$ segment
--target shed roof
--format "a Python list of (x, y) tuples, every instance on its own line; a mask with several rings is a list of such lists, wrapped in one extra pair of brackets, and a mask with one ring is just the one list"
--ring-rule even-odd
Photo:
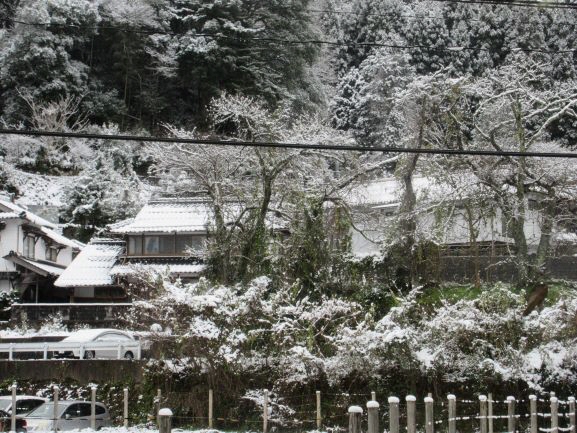
[(62, 287), (97, 286), (109, 286), (114, 284), (114, 279), (111, 273), (112, 269), (123, 250), (125, 245), (123, 241), (108, 239), (92, 239), (84, 248), (55, 282), (55, 286)]

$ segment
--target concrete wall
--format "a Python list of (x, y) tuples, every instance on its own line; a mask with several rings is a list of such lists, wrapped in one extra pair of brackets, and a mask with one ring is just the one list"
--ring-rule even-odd
[(32, 381), (49, 381), (62, 382), (66, 380), (73, 380), (83, 384), (132, 380), (136, 383), (141, 383), (143, 379), (143, 368), (147, 361), (104, 360), (49, 360), (41, 361), (31, 360), (27, 361), (21, 360), (10, 361), (6, 360), (0, 360), (0, 376), (1, 380)]

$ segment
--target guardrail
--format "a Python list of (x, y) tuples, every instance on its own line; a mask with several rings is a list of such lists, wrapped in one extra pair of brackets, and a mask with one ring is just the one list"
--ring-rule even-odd
[(0, 344), (0, 353), (8, 353), (8, 359), (13, 360), (14, 353), (43, 353), (43, 360), (48, 359), (48, 353), (72, 352), (81, 359), (85, 359), (86, 352), (94, 352), (94, 358), (99, 358), (98, 351), (116, 351), (116, 357), (112, 358), (106, 355), (107, 359), (130, 359), (124, 356), (130, 351), (135, 359), (141, 359), (142, 351), (141, 343), (137, 341), (134, 342), (97, 342), (75, 343), (55, 342), (33, 343), (28, 342), (24, 343), (6, 343)]

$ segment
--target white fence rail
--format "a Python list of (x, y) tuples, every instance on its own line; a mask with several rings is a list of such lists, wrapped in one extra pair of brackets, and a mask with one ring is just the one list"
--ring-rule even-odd
[(64, 355), (64, 352), (71, 352), (77, 357), (84, 360), (86, 352), (94, 352), (94, 358), (119, 359), (130, 359), (124, 356), (130, 352), (134, 359), (141, 359), (142, 350), (140, 341), (126, 342), (94, 342), (78, 343), (70, 342), (66, 343), (62, 342), (55, 342), (33, 343), (29, 342), (17, 343), (4, 343), (0, 344), (0, 353), (8, 353), (8, 359), (13, 360), (14, 353), (42, 353), (45, 360), (48, 359), (48, 353), (59, 354)]

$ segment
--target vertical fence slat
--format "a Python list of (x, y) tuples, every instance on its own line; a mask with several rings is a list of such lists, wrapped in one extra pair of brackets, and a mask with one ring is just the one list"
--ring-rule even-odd
[(124, 388), (123, 392), (124, 394), (123, 421), (123, 425), (126, 429), (128, 426), (128, 388)]
[(575, 414), (576, 406), (575, 397), (568, 397), (569, 405), (569, 415), (570, 433), (575, 433), (576, 423), (576, 412)]
[(379, 433), (379, 404), (376, 400), (372, 400), (367, 403), (367, 410), (368, 418), (367, 433)]
[(392, 396), (388, 398), (389, 408), (389, 433), (399, 433), (399, 399)]
[(558, 433), (558, 401), (557, 397), (552, 397), (550, 398), (551, 418), (551, 433)]
[(509, 432), (515, 433), (515, 397), (511, 396), (507, 396), (507, 413), (508, 417), (507, 430)]
[(319, 430), (320, 432), (322, 420), (321, 416), (321, 391), (316, 391), (316, 422), (317, 430)]
[(213, 390), (209, 388), (208, 399), (208, 423), (209, 429), (213, 429)]
[(96, 404), (96, 386), (92, 386), (91, 389), (91, 406), (90, 425), (92, 430), (96, 430), (96, 407), (95, 402)]
[(529, 395), (530, 409), (530, 433), (538, 433), (538, 428), (537, 407), (537, 396), (535, 395)]
[(14, 382), (11, 386), (11, 430), (12, 432), (16, 432), (16, 414), (17, 402), (16, 398), (17, 392), (17, 386)]
[(480, 433), (487, 433), (487, 398), (485, 395), (481, 395), (477, 398), (479, 398), (479, 413)]
[(433, 407), (434, 401), (432, 397), (429, 396), (424, 398), (425, 408), (425, 433), (434, 433), (434, 418)]
[(54, 432), (56, 432), (58, 428), (58, 412), (59, 392), (59, 388), (60, 387), (56, 386), (53, 389), (53, 401), (54, 405), (53, 410), (53, 426)]
[(412, 395), (406, 396), (407, 414), (407, 433), (416, 433), (416, 397)]
[(267, 433), (268, 423), (268, 391), (269, 390), (265, 389), (263, 395), (263, 433)]
[(488, 396), (487, 404), (487, 408), (488, 418), (487, 423), (488, 429), (488, 433), (493, 433), (493, 400), (492, 393), (488, 393), (487, 398)]
[(359, 406), (351, 406), (348, 408), (349, 418), (349, 426), (348, 433), (361, 433), (361, 420), (363, 409)]
[(448, 405), (448, 433), (456, 433), (456, 396), (452, 394), (447, 395)]

